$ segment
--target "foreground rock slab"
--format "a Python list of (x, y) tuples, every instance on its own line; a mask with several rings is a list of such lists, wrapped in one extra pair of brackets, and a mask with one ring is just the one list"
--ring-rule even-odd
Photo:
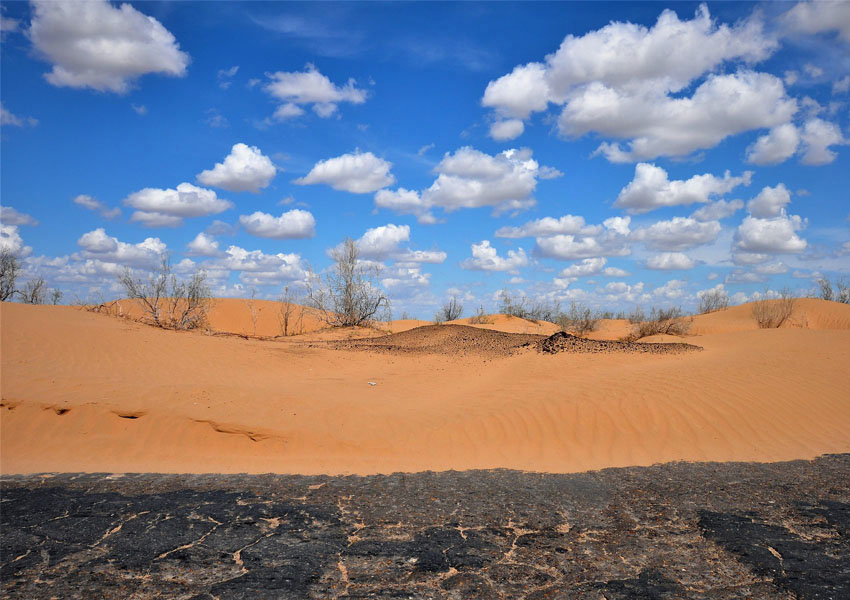
[(71, 474), (2, 477), (0, 595), (5, 598), (392, 598), (448, 598), (607, 599), (690, 598), (831, 599), (850, 598), (850, 455), (831, 455), (815, 460), (768, 464), (737, 463), (675, 464), (568, 475), (546, 475), (507, 471), (485, 471), (403, 474), (373, 477)]

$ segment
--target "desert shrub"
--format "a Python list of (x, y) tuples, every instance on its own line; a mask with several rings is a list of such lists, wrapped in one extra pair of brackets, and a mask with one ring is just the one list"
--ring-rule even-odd
[(729, 302), (729, 297), (725, 290), (716, 288), (699, 293), (699, 305), (698, 310), (699, 314), (704, 314), (721, 310), (728, 308)]
[(4, 247), (0, 252), (0, 301), (5, 301), (11, 299), (15, 293), (15, 286), (18, 275), (20, 271), (20, 263), (16, 255), (9, 249)]
[(646, 321), (647, 319), (645, 311), (640, 306), (636, 306), (626, 317), (631, 324), (637, 324)]
[(569, 311), (566, 313), (561, 313), (556, 322), (563, 331), (572, 333), (578, 336), (583, 336), (593, 331), (598, 327), (599, 315), (593, 313), (592, 309), (575, 302), (571, 302)]
[(550, 304), (542, 301), (531, 301), (525, 297), (513, 297), (504, 290), (500, 296), (500, 312), (504, 314), (532, 321), (544, 321), (555, 322), (559, 317), (561, 311), (558, 303), (554, 303)]
[(435, 321), (438, 322), (452, 321), (460, 318), (463, 312), (463, 305), (458, 300), (456, 296), (454, 296), (444, 304), (436, 314)]
[(323, 279), (311, 274), (309, 279), (308, 298), (309, 304), (321, 312), (323, 320), (332, 327), (369, 325), (381, 309), (388, 310), (389, 300), (376, 284), (380, 268), (359, 260), (360, 251), (355, 241), (347, 237), (341, 245), (332, 251), (333, 266)]
[[(688, 332), (693, 319), (687, 317), (679, 307), (665, 309), (653, 307), (648, 318), (636, 322), (632, 321), (634, 325), (632, 331), (625, 339), (631, 341), (654, 335), (662, 334), (682, 336)], [(635, 311), (630, 317), (630, 321), (639, 316)], [(644, 314), (641, 309), (640, 314)]]
[(57, 305), (61, 302), (63, 295), (62, 291), (55, 288), (50, 291), (50, 296), (51, 304)]
[(279, 310), (278, 317), (280, 329), (280, 335), (284, 337), (291, 335), (295, 335), (303, 332), (303, 310), (299, 310), (299, 306), (288, 286), (285, 286), (281, 295), (278, 300), (280, 305)]
[(470, 317), (469, 322), (471, 324), (492, 324), (493, 320), (485, 311), (482, 304), (474, 316)]
[(123, 286), (128, 297), (136, 302), (141, 308), (146, 319), (150, 320), (152, 324), (162, 328), (185, 329), (192, 329), (204, 326), (207, 322), (207, 315), (211, 300), (211, 292), (206, 283), (206, 275), (204, 271), (198, 271), (185, 281), (179, 280), (173, 272), (168, 257), (164, 256), (160, 264), (151, 274), (147, 281), (135, 279), (128, 268), (119, 278), (119, 282)]
[(256, 290), (252, 288), (250, 298), (245, 298), (244, 301), (249, 312), (252, 324), (253, 330), (253, 336), (256, 337), (256, 333), (258, 317), (258, 310), (255, 299), (256, 294)]
[(818, 280), (819, 289), (818, 292), (818, 297), (824, 300), (830, 301), (834, 301), (846, 304), (850, 304), (850, 285), (846, 280), (842, 279), (836, 282), (834, 291), (831, 281), (825, 277)]
[(779, 328), (786, 322), (793, 312), (794, 305), (796, 300), (793, 296), (790, 291), (786, 289), (781, 292), (779, 298), (771, 299), (764, 297), (758, 300), (753, 303), (752, 314), (757, 323), (760, 328)]
[(16, 292), (20, 297), (22, 302), (28, 304), (44, 304), (47, 293), (46, 283), (43, 277), (37, 277), (27, 282), (22, 289)]

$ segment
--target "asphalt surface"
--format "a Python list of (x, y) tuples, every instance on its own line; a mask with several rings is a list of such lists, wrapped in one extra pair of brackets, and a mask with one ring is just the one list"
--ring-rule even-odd
[(831, 455), (812, 461), (765, 464), (737, 463), (677, 464), (566, 475), (546, 475), (496, 470), (361, 477), (297, 476), (70, 474), (2, 477), (0, 499), (0, 595), (4, 598), (187, 598), (196, 599), (408, 598), (645, 599), (659, 598), (850, 599), (850, 455)]

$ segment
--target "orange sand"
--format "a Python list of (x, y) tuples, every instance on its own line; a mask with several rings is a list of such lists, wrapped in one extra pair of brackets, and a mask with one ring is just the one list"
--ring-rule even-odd
[[(684, 340), (706, 350), (678, 355), (543, 355), (530, 351), (502, 359), (424, 355), (395, 356), (324, 348), (319, 340), (377, 332), (321, 332), (271, 341), (167, 331), (74, 308), (2, 303), (0, 310), (0, 392), (0, 470), (3, 474), (52, 471), (361, 473), (506, 467), (537, 471), (562, 472), (673, 461), (784, 460), (850, 451), (850, 306), (815, 300), (799, 300), (790, 324), (778, 330), (757, 330), (748, 305), (694, 318), (693, 333)], [(214, 329), (252, 335), (251, 318), (242, 300), (218, 300), (212, 316)], [(550, 333), (554, 326), (501, 316), (485, 327), (524, 333)], [(257, 302), (262, 306), (257, 335), (278, 336), (277, 304)], [(592, 337), (614, 339), (629, 330), (626, 322), (608, 321)], [(424, 322), (390, 323), (395, 332)]]

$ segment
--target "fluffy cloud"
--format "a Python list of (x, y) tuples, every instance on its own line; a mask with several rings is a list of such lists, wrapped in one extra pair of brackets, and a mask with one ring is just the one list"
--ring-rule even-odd
[(393, 257), (397, 266), (411, 266), (417, 264), (441, 264), (446, 260), (447, 256), (446, 252), (434, 250), (428, 251), (407, 249), (403, 252), (395, 254)]
[(182, 224), (182, 218), (204, 216), (220, 213), (232, 207), (232, 203), (226, 200), (218, 198), (214, 191), (194, 186), (188, 183), (182, 183), (175, 189), (146, 188), (134, 193), (124, 199), (124, 204), (138, 210), (132, 215), (132, 220), (136, 221), (148, 226), (176, 226)]
[(757, 165), (777, 164), (785, 161), (796, 153), (800, 139), (799, 133), (796, 127), (790, 123), (786, 123), (773, 128), (765, 135), (758, 138), (756, 142), (747, 149), (747, 161)]
[(239, 216), (239, 222), (249, 234), (259, 237), (277, 239), (294, 239), (309, 238), (315, 236), (315, 219), (311, 213), (304, 210), (296, 209), (283, 213), (278, 217), (258, 211), (248, 215)]
[(357, 245), (362, 258), (371, 259), (383, 259), (391, 256), (399, 251), (399, 245), (403, 242), (409, 241), (410, 235), (410, 227), (406, 225), (401, 226), (389, 224), (384, 226), (368, 229), (361, 238), (357, 239)]
[(807, 242), (795, 233), (805, 227), (805, 223), (798, 215), (786, 215), (782, 210), (782, 214), (776, 217), (763, 219), (750, 216), (746, 217), (738, 228), (735, 235), (735, 249), (738, 253), (732, 257), (739, 263), (756, 262), (764, 262), (769, 254), (796, 253), (802, 252), (807, 247)]
[(646, 267), (653, 270), (678, 270), (691, 269), (696, 265), (695, 261), (683, 253), (677, 252), (670, 252), (650, 256), (646, 262)]
[(598, 258), (590, 258), (582, 260), (580, 263), (576, 263), (562, 270), (559, 274), (560, 277), (567, 278), (575, 278), (593, 275), (599, 273), (603, 268), (607, 262), (606, 258), (600, 257)]
[(73, 198), (73, 202), (78, 205), (89, 210), (97, 212), (104, 218), (108, 220), (115, 218), (121, 215), (121, 209), (118, 207), (110, 208), (101, 202), (88, 195), (82, 194)]
[(689, 217), (675, 217), (669, 220), (657, 222), (649, 226), (636, 229), (631, 235), (632, 239), (643, 242), (651, 249), (676, 252), (714, 241), (717, 237), (721, 230), (720, 224), (715, 221), (701, 222)]
[(603, 222), (603, 227), (598, 229), (591, 235), (560, 234), (547, 237), (537, 237), (534, 254), (543, 257), (565, 260), (573, 260), (606, 256), (623, 256), (631, 253), (628, 244), (630, 217), (613, 217)]
[(629, 272), (619, 268), (613, 267), (606, 267), (602, 272), (604, 276), (609, 277), (625, 277), (629, 275)]
[(622, 208), (633, 214), (645, 213), (658, 208), (696, 203), (707, 203), (712, 196), (726, 194), (739, 185), (749, 185), (753, 172), (747, 171), (738, 177), (732, 177), (728, 170), (722, 179), (710, 174), (696, 175), (687, 180), (669, 180), (667, 172), (654, 164), (638, 163), (635, 168), (635, 175), (633, 180), (621, 190), (614, 204), (617, 208)]
[(782, 20), (788, 31), (810, 34), (835, 31), (845, 41), (850, 42), (850, 6), (846, 2), (828, 1), (804, 1), (797, 4), (781, 16)]
[(717, 221), (729, 217), (739, 210), (744, 207), (744, 201), (737, 199), (729, 201), (719, 200), (706, 205), (697, 210), (690, 216), (698, 221)]
[(838, 125), (814, 117), (805, 123), (801, 136), (802, 142), (802, 155), (801, 162), (808, 165), (822, 165), (832, 163), (838, 155), (828, 147), (835, 145), (845, 145), (850, 143), (843, 135)]
[(784, 208), (790, 201), (790, 191), (781, 183), (775, 187), (764, 187), (757, 196), (748, 202), (747, 209), (752, 216), (759, 219), (763, 219), (777, 217), (784, 213)]
[(185, 75), (190, 56), (180, 50), (174, 36), (155, 19), (139, 12), (128, 3), (117, 7), (104, 0), (68, 0), (60, 2), (49, 0), (32, 0), (33, 14), (28, 36), (37, 52), (53, 64), (53, 70), (44, 76), (51, 85), (79, 88), (89, 87), (100, 91), (127, 92), (132, 81), (145, 74), (156, 73), (181, 77)]
[(274, 114), (275, 119), (282, 120), (299, 116), (304, 113), (302, 106), (311, 105), (313, 110), (319, 117), (326, 118), (332, 116), (337, 110), (339, 103), (346, 102), (360, 105), (367, 100), (367, 91), (356, 87), (356, 81), (350, 78), (344, 86), (334, 85), (328, 77), (320, 73), (313, 64), (308, 64), (303, 72), (276, 72), (267, 75), (270, 81), (264, 87), (265, 91), (282, 102)]
[(598, 226), (587, 226), (582, 216), (566, 215), (559, 218), (547, 217), (528, 222), (519, 227), (502, 227), (496, 231), (495, 236), (505, 238), (542, 237), (557, 235), (571, 235), (584, 234), (591, 235), (599, 232), (602, 228)]
[(505, 141), (514, 139), (520, 136), (524, 131), (525, 127), (523, 121), (519, 119), (508, 119), (494, 122), (490, 127), (489, 134), (491, 138), (497, 141)]
[(224, 271), (240, 271), (240, 281), (249, 285), (271, 285), (294, 281), (306, 281), (308, 274), (305, 265), (300, 255), (291, 253), (266, 254), (259, 250), (248, 250), (231, 244), (225, 252), (222, 258), (212, 262), (211, 267), (220, 269)]
[(438, 176), (431, 186), (420, 193), (401, 188), (396, 191), (376, 194), (376, 205), (393, 209), (397, 212), (417, 215), (421, 222), (436, 222), (432, 210), (437, 207), (449, 212), (464, 208), (492, 207), (494, 214), (530, 208), (536, 202), (531, 195), (536, 188), (538, 180), (561, 176), (560, 171), (540, 165), (533, 159), (531, 149), (510, 149), (496, 155), (490, 155), (469, 147), (461, 147), (453, 153), (446, 153), (434, 170)]
[(204, 185), (216, 187), (235, 192), (248, 191), (257, 193), (262, 189), (267, 187), (276, 174), (276, 167), (268, 157), (263, 155), (259, 148), (241, 143), (237, 143), (232, 148), (231, 152), (222, 163), (217, 163), (212, 170), (205, 170), (197, 175), (197, 180)]
[(219, 244), (211, 235), (201, 232), (193, 240), (187, 244), (188, 253), (195, 256), (216, 256), (220, 255)]
[(494, 272), (504, 272), (517, 273), (520, 268), (528, 265), (528, 258), (525, 252), (521, 247), (516, 250), (508, 250), (506, 257), (500, 257), (496, 249), (490, 245), (489, 240), (484, 240), (477, 244), (472, 244), (471, 249), (472, 257), (466, 259), (460, 263), (461, 269)]
[(77, 242), (82, 250), (74, 255), (74, 259), (93, 259), (104, 262), (136, 267), (150, 267), (156, 265), (167, 248), (165, 244), (158, 238), (148, 238), (137, 244), (123, 243), (116, 238), (108, 235), (102, 227), (81, 235)]
[[(532, 113), (546, 111), (550, 103), (564, 107), (557, 123), (562, 135), (575, 138), (594, 131), (607, 137), (631, 140), (626, 151), (617, 144), (603, 143), (598, 150), (610, 160), (620, 162), (653, 158), (660, 155), (679, 156), (716, 146), (723, 138), (748, 130), (773, 127), (788, 122), (796, 110), (796, 103), (786, 95), (782, 81), (770, 75), (744, 70), (728, 74), (711, 73), (729, 61), (755, 63), (766, 59), (778, 46), (775, 40), (765, 33), (758, 13), (732, 27), (714, 24), (705, 5), (700, 6), (693, 21), (681, 21), (671, 9), (662, 12), (653, 28), (615, 22), (579, 37), (568, 35), (556, 52), (546, 57), (545, 63), (531, 63), (517, 67), (510, 73), (488, 84), (481, 104), (494, 109), (501, 118), (528, 119)], [(705, 73), (710, 73), (689, 97), (678, 95)]]
[(22, 213), (10, 206), (0, 206), (0, 223), (6, 225), (23, 226), (34, 226), (38, 225), (38, 221), (28, 214)]
[(377, 157), (370, 152), (363, 153), (355, 152), (317, 162), (306, 176), (295, 180), (297, 185), (326, 184), (337, 190), (361, 194), (372, 192), (391, 185), (395, 182), (395, 177), (389, 172), (393, 164)]
[(0, 249), (7, 250), (19, 256), (26, 255), (31, 252), (31, 248), (24, 245), (23, 240), (18, 232), (18, 226), (4, 223), (0, 223)]

